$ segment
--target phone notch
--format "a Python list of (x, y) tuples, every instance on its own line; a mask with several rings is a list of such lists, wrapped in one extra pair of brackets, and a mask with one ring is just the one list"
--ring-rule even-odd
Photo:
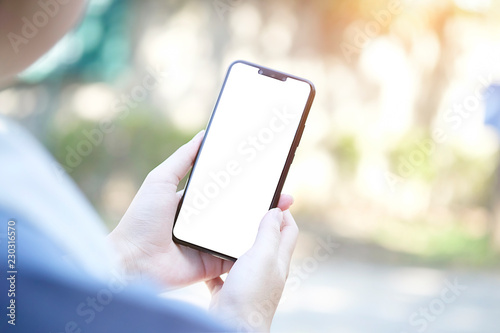
[(287, 79), (287, 75), (269, 69), (263, 68), (259, 68), (258, 74), (263, 75), (282, 81), (286, 81)]

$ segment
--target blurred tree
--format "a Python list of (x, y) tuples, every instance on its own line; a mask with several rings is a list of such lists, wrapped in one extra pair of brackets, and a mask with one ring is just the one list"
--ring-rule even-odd
[[(490, 207), (489, 207), (492, 213), (490, 221), (490, 226), (491, 238), (494, 248), (500, 253), (500, 159), (497, 164), (494, 176), (494, 180), (492, 183)], [(500, 85), (492, 85), (483, 93), (486, 95), (485, 102), (485, 123), (493, 127), (497, 133), (500, 141)]]

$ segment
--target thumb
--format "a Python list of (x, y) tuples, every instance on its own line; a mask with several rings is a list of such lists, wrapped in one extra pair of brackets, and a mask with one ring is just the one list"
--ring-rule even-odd
[(201, 142), (205, 132), (203, 129), (189, 141), (172, 154), (172, 155), (150, 172), (148, 176), (150, 180), (163, 182), (177, 186), (180, 181), (187, 173), (193, 164), (195, 158), (200, 147)]
[(280, 230), (283, 219), (283, 213), (280, 208), (275, 208), (268, 211), (260, 223), (256, 239), (252, 248), (255, 251), (262, 252), (266, 253), (271, 252), (275, 253), (279, 248), (281, 236)]

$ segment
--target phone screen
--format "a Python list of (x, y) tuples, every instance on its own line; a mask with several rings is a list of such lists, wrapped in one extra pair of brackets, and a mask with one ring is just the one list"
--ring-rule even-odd
[(313, 86), (308, 81), (243, 62), (234, 62), (230, 68), (209, 124), (177, 214), (173, 235), (182, 242), (225, 257), (238, 258), (252, 246), (257, 233), (259, 224), (265, 213), (269, 210), (287, 163), (287, 158), (293, 158), (295, 137), (301, 133), (314, 93)]

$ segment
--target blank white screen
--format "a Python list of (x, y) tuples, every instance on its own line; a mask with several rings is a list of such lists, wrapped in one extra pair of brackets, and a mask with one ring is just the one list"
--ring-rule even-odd
[(242, 63), (235, 63), (231, 68), (217, 107), (214, 113), (195, 167), (192, 174), (174, 230), (174, 235), (181, 240), (233, 257), (238, 258), (251, 247), (255, 239), (260, 221), (269, 209), (302, 115), (311, 91), (308, 83), (288, 77), (286, 82), (258, 74), (258, 68)]

